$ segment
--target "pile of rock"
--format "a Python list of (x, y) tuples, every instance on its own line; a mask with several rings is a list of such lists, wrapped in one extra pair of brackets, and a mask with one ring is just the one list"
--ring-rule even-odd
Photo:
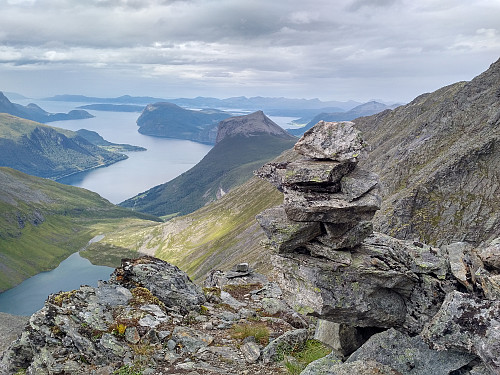
[(279, 253), (308, 252), (313, 256), (322, 257), (342, 263), (348, 261), (349, 256), (343, 252), (360, 244), (373, 230), (371, 220), (375, 212), (380, 208), (379, 183), (377, 175), (356, 167), (358, 159), (365, 150), (366, 146), (352, 122), (321, 122), (306, 132), (295, 146), (295, 150), (306, 158), (292, 162), (267, 164), (257, 171), (257, 175), (268, 180), (284, 193), (284, 204), (264, 211), (256, 217), (269, 239), (271, 244)]
[(320, 318), (316, 337), (328, 342), (338, 351), (311, 365), (303, 374), (368, 374), (377, 373), (398, 374), (500, 374), (500, 240), (478, 249), (463, 243), (456, 243), (438, 249), (416, 241), (405, 241), (372, 231), (370, 220), (380, 205), (378, 180), (374, 174), (358, 169), (355, 164), (366, 146), (351, 123), (334, 123), (320, 122), (300, 139), (294, 150), (307, 158), (290, 163), (268, 164), (256, 172), (284, 192), (284, 204), (265, 211), (257, 217), (275, 251), (272, 257), (275, 277), (288, 303), (296, 309)]

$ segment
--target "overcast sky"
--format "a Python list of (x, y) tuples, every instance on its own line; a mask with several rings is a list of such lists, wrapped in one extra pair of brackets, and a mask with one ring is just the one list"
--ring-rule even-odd
[(156, 0), (0, 0), (0, 91), (17, 92), (28, 96), (39, 97), (65, 93), (97, 96), (142, 95), (162, 97), (212, 96), (222, 98), (233, 96), (283, 96), (293, 98), (319, 98), (323, 100), (368, 100), (374, 98), (402, 102), (456, 81), (472, 79), (500, 57), (500, 0)]

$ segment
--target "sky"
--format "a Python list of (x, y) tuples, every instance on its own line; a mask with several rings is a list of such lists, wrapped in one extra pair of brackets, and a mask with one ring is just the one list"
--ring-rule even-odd
[(0, 91), (13, 92), (36, 98), (60, 94), (80, 94), (92, 96), (113, 97), (122, 95), (151, 96), (166, 98), (208, 96), (223, 98), (235, 96), (259, 96), (367, 101), (373, 99), (406, 103), (421, 94), (458, 81), (472, 79), (500, 57), (500, 0), (204, 0), (0, 0)]

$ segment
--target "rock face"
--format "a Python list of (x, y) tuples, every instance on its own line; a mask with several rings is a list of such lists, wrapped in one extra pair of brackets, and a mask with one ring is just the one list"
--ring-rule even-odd
[(345, 354), (353, 353), (345, 363), (331, 362), (327, 371), (328, 360), (321, 361), (317, 367), (321, 373), (348, 373), (359, 366), (360, 373), (371, 373), (369, 360), (395, 373), (410, 374), (448, 374), (455, 373), (472, 374), (471, 370), (495, 374), (500, 373), (498, 336), (500, 316), (500, 270), (496, 257), (499, 252), (498, 240), (480, 248), (464, 243), (454, 243), (442, 248), (427, 245), (417, 241), (405, 241), (372, 231), (371, 219), (380, 205), (378, 177), (374, 174), (358, 168), (358, 154), (365, 146), (352, 124), (320, 123), (308, 131), (296, 146), (307, 159), (290, 163), (268, 164), (256, 172), (284, 192), (284, 204), (265, 211), (256, 217), (269, 239), (268, 244), (274, 251), (272, 257), (276, 278), (288, 302), (295, 308), (322, 319), (337, 323), (333, 344)]
[(384, 199), (382, 207), (374, 219), (375, 230), (403, 239), (418, 240), (437, 246), (462, 241), (476, 245), (490, 241), (500, 235), (500, 184), (499, 180), (500, 160), (499, 142), (500, 138), (500, 60), (496, 60), (489, 69), (469, 82), (460, 82), (442, 88), (434, 92), (421, 95), (406, 105), (371, 116), (354, 120), (355, 124), (363, 133), (365, 139), (371, 146), (370, 157), (361, 162), (362, 167), (377, 173), (383, 183), (381, 191)]

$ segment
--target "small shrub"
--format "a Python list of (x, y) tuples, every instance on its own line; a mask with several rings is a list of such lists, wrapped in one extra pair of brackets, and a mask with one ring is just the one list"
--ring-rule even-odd
[(269, 328), (264, 324), (237, 324), (232, 327), (232, 331), (231, 336), (234, 338), (242, 340), (248, 337), (253, 336), (257, 342), (263, 345), (267, 345), (269, 341)]
[(140, 306), (146, 304), (153, 304), (157, 305), (163, 309), (165, 309), (165, 304), (152, 294), (152, 293), (149, 289), (142, 287), (137, 287), (131, 290), (133, 297), (129, 304), (133, 306)]
[(121, 323), (116, 323), (118, 324), (114, 324), (111, 328), (111, 333), (117, 336), (123, 337), (125, 334), (126, 329), (127, 327), (126, 325)]
[(209, 310), (206, 306), (202, 305), (200, 307), (200, 314), (203, 315), (208, 315), (209, 311)]
[(52, 302), (57, 305), (61, 307), (63, 303), (64, 302), (71, 298), (76, 292), (76, 290), (72, 290), (74, 291), (62, 292), (61, 292), (57, 294), (52, 297)]
[(312, 362), (316, 360), (324, 357), (330, 353), (332, 350), (318, 340), (311, 339), (307, 340), (304, 346), (301, 350), (291, 351), (291, 356), (295, 358), (295, 361), (289, 361), (285, 360), (285, 366), (291, 375), (296, 375), (300, 374), (307, 365)]
[(250, 284), (230, 284), (223, 286), (223, 290), (228, 293), (236, 299), (239, 300), (243, 300), (245, 295), (249, 294), (251, 291), (260, 289), (262, 288), (262, 284), (258, 283), (252, 283)]
[(135, 366), (124, 365), (117, 370), (113, 372), (113, 375), (142, 375), (142, 370), (139, 368), (138, 368)]

